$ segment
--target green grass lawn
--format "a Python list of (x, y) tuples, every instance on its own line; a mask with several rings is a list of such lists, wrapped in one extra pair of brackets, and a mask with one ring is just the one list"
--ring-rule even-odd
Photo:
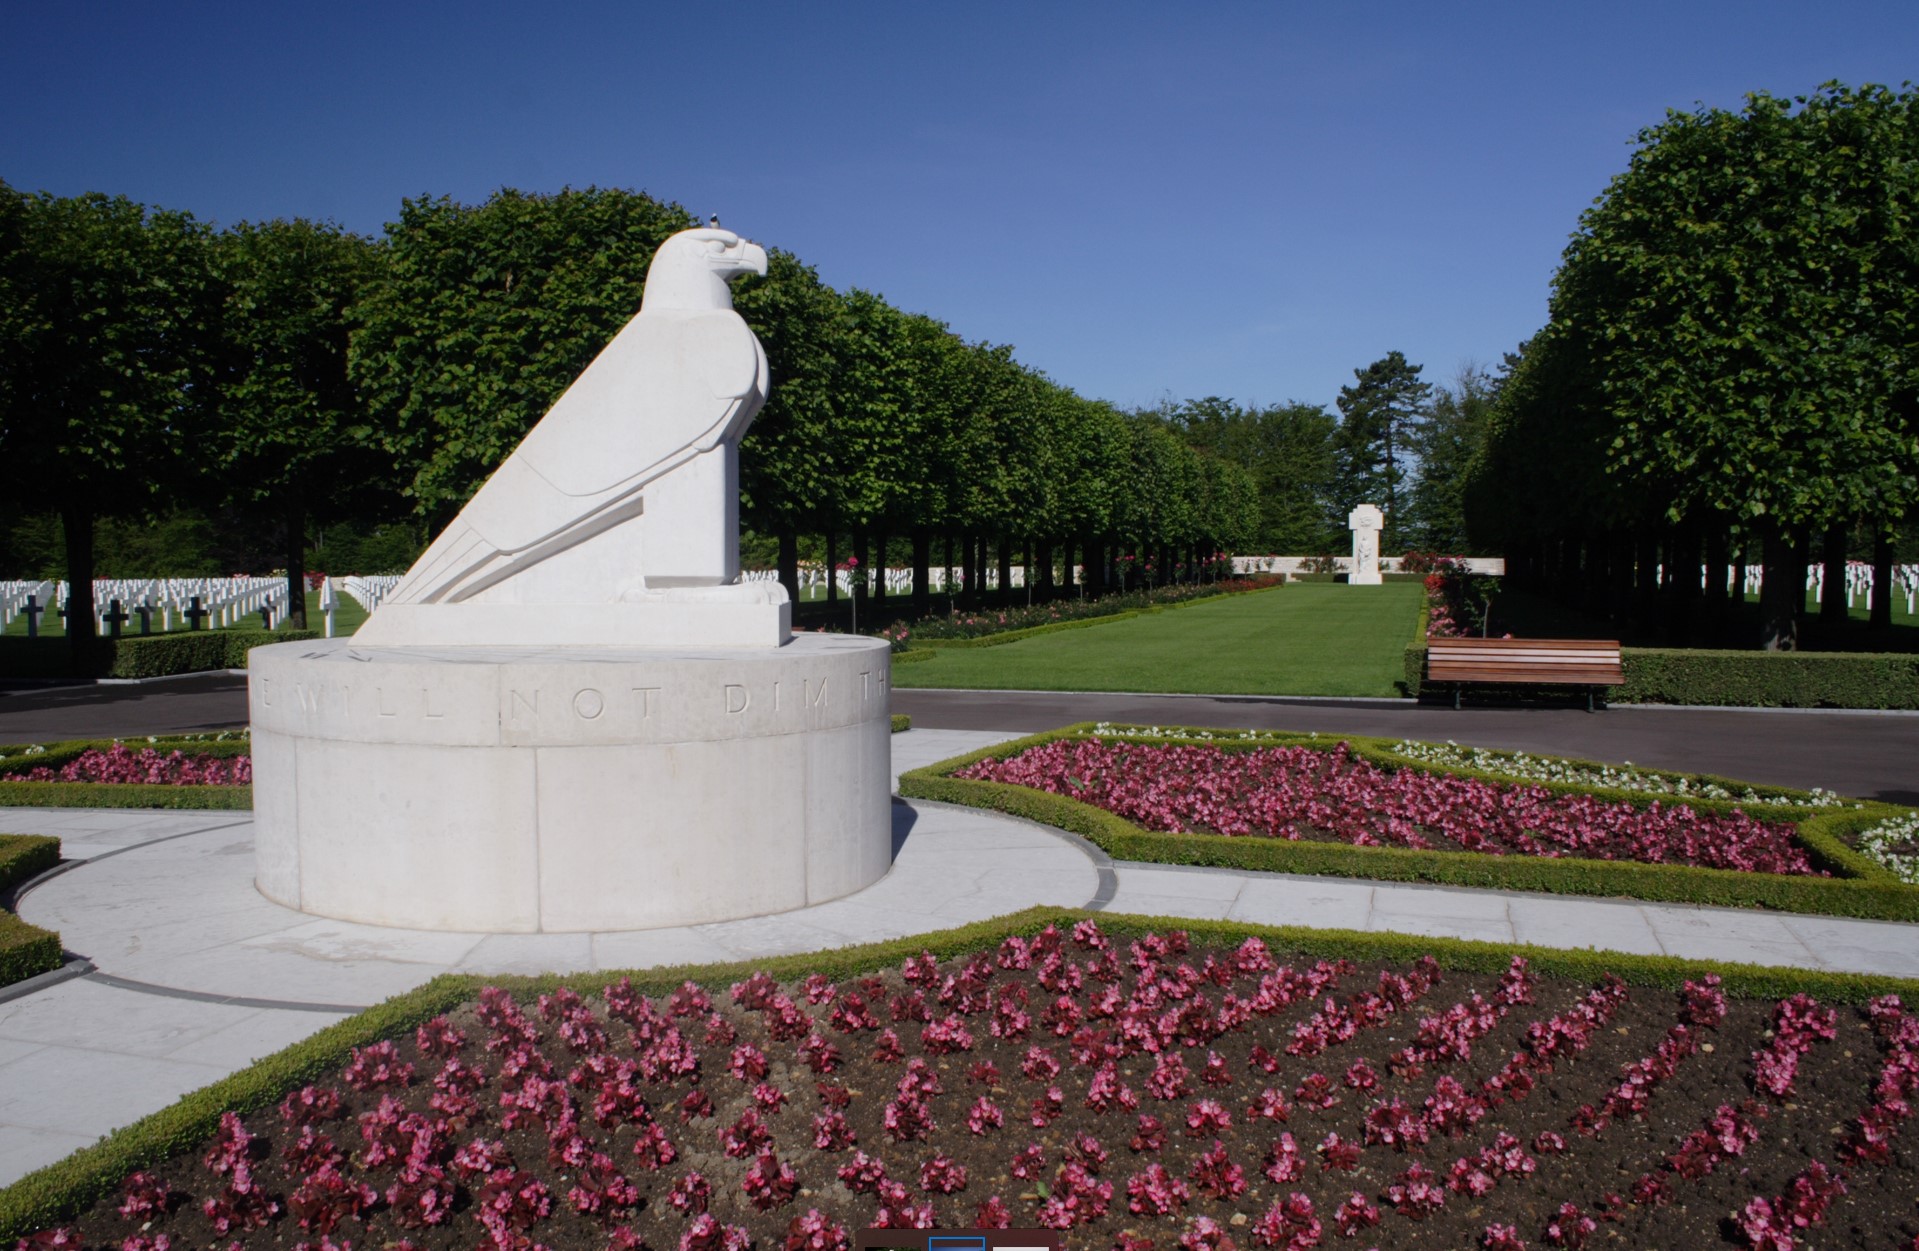
[(901, 687), (1364, 696), (1395, 696), (1404, 674), (1404, 649), (1412, 640), (1424, 592), (1419, 583), (1396, 583), (1375, 587), (1298, 583), (1273, 590), (1228, 596), (1107, 624), (1057, 632), (995, 647), (941, 650), (936, 659), (893, 668), (894, 685)]

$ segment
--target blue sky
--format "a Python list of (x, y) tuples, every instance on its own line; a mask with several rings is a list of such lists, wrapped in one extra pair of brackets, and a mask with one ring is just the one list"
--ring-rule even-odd
[(1626, 164), (1634, 133), (1672, 108), (1737, 107), (1746, 91), (1803, 94), (1827, 79), (1895, 84), (1919, 75), (1919, 3), (1894, 2), (1486, 4), (786, 3), (759, 4), (10, 4), (0, 45), (0, 178), (25, 191), (107, 191), (223, 223), (280, 216), (327, 218), (371, 235), (395, 216), (403, 196), (442, 195), (477, 202), (502, 185), (540, 191), (593, 184), (641, 189), (803, 257), (834, 287), (866, 287), (971, 339), (1013, 344), (1021, 360), (1081, 392), (1129, 406), (1194, 395), (1330, 403), (1355, 368), (1398, 348), (1442, 382), (1470, 359), (1490, 364), (1542, 325), (1552, 270), (1580, 212)]

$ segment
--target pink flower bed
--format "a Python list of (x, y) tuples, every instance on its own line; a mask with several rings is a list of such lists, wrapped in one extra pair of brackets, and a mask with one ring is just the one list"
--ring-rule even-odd
[(69, 1224), (29, 1234), (15, 1251), (850, 1251), (863, 1228), (1054, 1228), (1073, 1251), (1272, 1251), (1591, 1247), (1907, 1248), (1913, 1232), (1913, 1103), (1919, 1099), (1919, 1019), (1893, 994), (1860, 1006), (1728, 997), (1712, 975), (1667, 990), (1538, 975), (1519, 957), (1502, 972), (1452, 973), (1428, 956), (1400, 965), (1288, 957), (1258, 939), (1197, 950), (1180, 931), (1125, 941), (1088, 920), (940, 963), (928, 952), (872, 975), (782, 983), (761, 971), (723, 990), (687, 983), (655, 1000), (623, 978), (592, 995), (561, 986), (527, 1004), (500, 989), (398, 1037), (357, 1048), (344, 1066), (244, 1117), (228, 1111), (212, 1136), (134, 1172)]
[(1647, 807), (1584, 796), (1564, 796), (1539, 787), (1403, 769), (1389, 772), (1353, 755), (1344, 743), (1330, 750), (1291, 746), (1232, 753), (1211, 745), (1165, 746), (1071, 739), (1052, 742), (1006, 760), (988, 759), (955, 773), (956, 777), (1021, 785), (1093, 804), (1151, 830), (1348, 843), (1352, 845), (1619, 860), (1760, 872), (1815, 875), (1788, 822), (1762, 822), (1740, 812), (1722, 815), (1656, 802)]
[(156, 784), (180, 786), (222, 785), (247, 785), (252, 781), (250, 755), (223, 757), (205, 754), (189, 756), (177, 750), (164, 753), (148, 748), (135, 751), (120, 743), (105, 751), (89, 750), (57, 770), (42, 766), (14, 776), (18, 780), (45, 782), (59, 781), (72, 782)]

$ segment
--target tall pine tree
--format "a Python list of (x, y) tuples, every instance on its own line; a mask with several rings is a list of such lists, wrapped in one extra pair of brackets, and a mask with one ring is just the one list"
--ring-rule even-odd
[(1343, 418), (1336, 437), (1337, 501), (1341, 515), (1363, 502), (1376, 504), (1386, 511), (1381, 552), (1397, 551), (1405, 530), (1399, 517), (1399, 486), (1408, 474), (1404, 466), (1411, 457), (1411, 429), (1426, 411), (1432, 387), (1418, 378), (1423, 366), (1409, 363), (1401, 351), (1396, 350), (1355, 373), (1356, 385), (1342, 388), (1336, 402)]

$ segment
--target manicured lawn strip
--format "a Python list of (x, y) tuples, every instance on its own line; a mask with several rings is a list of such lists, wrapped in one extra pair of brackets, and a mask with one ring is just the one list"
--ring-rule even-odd
[[(975, 689), (1093, 690), (1190, 693), (1396, 696), (1403, 677), (1403, 653), (1425, 595), (1417, 583), (1375, 587), (1295, 586), (1217, 597), (1185, 605), (1179, 613), (1145, 612), (1120, 620), (1102, 620), (1068, 632), (1057, 630), (994, 647), (939, 647), (936, 665), (916, 665), (895, 677), (899, 686)], [(934, 642), (915, 639), (912, 646), (932, 650)]]
[[(1024, 787), (954, 778), (951, 774), (988, 756), (1004, 758), (1058, 738), (1089, 736), (1086, 723), (983, 749), (900, 775), (901, 796), (990, 809), (1040, 822), (1083, 836), (1116, 859), (1265, 871), (1737, 907), (1886, 920), (1919, 921), (1919, 887), (1908, 886), (1840, 841), (1845, 831), (1905, 810), (1885, 804), (1833, 810), (1767, 808), (1780, 819), (1800, 821), (1799, 840), (1818, 865), (1842, 877), (1814, 878), (1632, 862), (1351, 846), (1329, 843), (1150, 831), (1093, 805)], [(1302, 744), (1328, 748), (1344, 740), (1359, 754), (1396, 767), (1422, 767), (1384, 751), (1385, 740), (1289, 735), (1211, 744), (1231, 751)], [(1632, 792), (1537, 782), (1546, 789), (1646, 804), (1661, 798)], [(1191, 740), (1108, 734), (1144, 743), (1187, 743)], [(1733, 801), (1686, 801), (1699, 809), (1735, 807)], [(1459, 769), (1458, 774), (1503, 782), (1498, 776)]]
[(1011, 933), (1029, 937), (1050, 924), (1064, 929), (1089, 917), (1115, 939), (1128, 940), (1150, 932), (1184, 930), (1196, 944), (1230, 946), (1257, 935), (1278, 955), (1404, 963), (1429, 954), (1448, 971), (1502, 973), (1518, 953), (1541, 975), (1593, 982), (1610, 972), (1631, 985), (1667, 989), (1717, 973), (1728, 996), (1776, 1000), (1802, 991), (1828, 1003), (1862, 1004), (1884, 994), (1919, 997), (1919, 980), (1589, 951), (1572, 951), (1382, 933), (1283, 927), (1036, 908), (947, 931), (855, 947), (749, 961), (648, 970), (525, 977), (446, 974), (295, 1044), (0, 1190), (0, 1241), (15, 1239), (69, 1219), (117, 1188), (128, 1172), (155, 1165), (212, 1137), (224, 1111), (243, 1114), (271, 1107), (288, 1093), (345, 1065), (353, 1049), (397, 1035), (475, 998), (482, 986), (501, 986), (525, 1003), (562, 985), (596, 988), (630, 975), (635, 991), (661, 997), (688, 980), (719, 989), (761, 970), (784, 982), (816, 972), (834, 980), (875, 972), (926, 950), (942, 960), (993, 948)]
[[(251, 787), (229, 786), (19, 781), (8, 776), (39, 767), (58, 769), (90, 749), (107, 750), (116, 740), (77, 740), (44, 744), (45, 751), (27, 756), (24, 745), (0, 745), (0, 807), (66, 807), (116, 809), (251, 810)], [(119, 741), (130, 748), (228, 757), (250, 753), (251, 743), (245, 736), (204, 734)]]
[[(62, 962), (62, 948), (58, 934), (27, 923), (10, 911), (0, 911), (0, 986), (8, 985), (59, 967)], [(0, 892), (5, 892), (58, 864), (60, 857), (60, 841), (56, 838), (43, 836), (0, 834)]]

